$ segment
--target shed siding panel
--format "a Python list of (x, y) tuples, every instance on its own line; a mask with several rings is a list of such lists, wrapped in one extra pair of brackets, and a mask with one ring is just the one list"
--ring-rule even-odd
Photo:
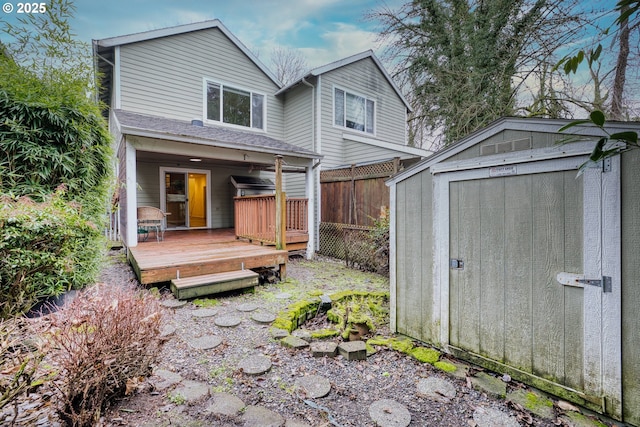
[(411, 195), (414, 197), (421, 199), (421, 206), (418, 211), (409, 213), (411, 220), (421, 222), (422, 227), (421, 244), (421, 257), (418, 263), (421, 268), (421, 281), (419, 284), (422, 302), (422, 309), (421, 313), (422, 321), (422, 331), (421, 340), (428, 342), (440, 342), (440, 332), (439, 328), (440, 322), (436, 322), (433, 310), (434, 302), (433, 275), (434, 258), (433, 235), (433, 179), (430, 173), (420, 174), (421, 184), (421, 193)]
[(396, 276), (396, 316), (397, 332), (405, 334), (408, 329), (407, 322), (411, 315), (417, 314), (408, 312), (406, 305), (406, 295), (417, 292), (420, 288), (419, 283), (408, 281), (407, 267), (410, 263), (415, 262), (415, 255), (410, 253), (408, 249), (407, 244), (411, 237), (407, 231), (411, 228), (407, 223), (408, 218), (407, 209), (407, 195), (412, 193), (408, 190), (415, 187), (415, 178), (412, 177), (397, 187), (397, 202), (396, 239), (397, 243), (396, 264), (398, 268)]
[[(422, 291), (422, 284), (424, 279), (421, 275), (421, 262), (412, 262), (405, 265), (407, 282), (413, 284), (413, 292), (404, 292), (404, 304), (407, 311), (407, 315), (404, 320), (405, 327), (403, 333), (412, 336), (422, 337), (422, 318), (423, 314), (421, 293)], [(420, 219), (421, 215), (417, 218), (413, 217), (415, 212), (421, 212), (421, 200), (417, 195), (422, 194), (422, 180), (416, 179), (411, 187), (406, 188), (406, 198), (405, 221), (407, 225), (406, 234), (408, 232), (406, 242), (407, 252), (416, 256), (418, 260), (424, 259), (421, 252), (422, 242), (415, 236), (422, 236), (422, 231), (423, 223)], [(415, 313), (420, 313), (420, 315), (415, 315)]]
[(638, 169), (640, 162), (640, 150), (632, 150), (622, 154), (622, 192), (621, 196), (622, 208), (622, 335), (622, 371), (623, 411), (625, 421), (640, 426), (640, 315), (638, 311), (640, 304), (640, 263), (638, 263), (640, 243), (640, 188), (637, 183)]
[(504, 213), (505, 207), (504, 180), (488, 180), (480, 180), (479, 186), (480, 194), (480, 203), (483, 208), (480, 212), (480, 222), (476, 224), (480, 232), (481, 271), (479, 276), (480, 280), (480, 333), (481, 339), (480, 350), (481, 354), (489, 354), (498, 356), (502, 359), (504, 355), (505, 308), (504, 303), (504, 266), (503, 261), (505, 257)]
[(516, 176), (505, 181), (505, 236), (519, 236), (515, 239), (509, 237), (505, 241), (505, 253), (510, 255), (504, 258), (505, 316), (509, 320), (505, 326), (505, 362), (526, 372), (531, 372), (533, 365), (531, 350), (533, 313), (532, 304), (534, 297), (533, 290), (532, 263), (520, 261), (533, 259), (532, 216), (533, 212), (531, 176)]
[(267, 76), (218, 29), (209, 29), (141, 42), (122, 46), (120, 51), (121, 69), (121, 104), (123, 109), (135, 112), (185, 120), (196, 118), (203, 118), (203, 78), (209, 78), (233, 85), (265, 94), (267, 108), (267, 130), (270, 135), (282, 140), (284, 131), (282, 102), (272, 95), (278, 88)]
[(542, 377), (557, 379), (564, 379), (564, 365), (560, 357), (564, 354), (563, 317), (564, 291), (556, 282), (554, 278), (556, 272), (564, 271), (563, 259), (564, 215), (563, 195), (561, 191), (564, 187), (561, 176), (557, 174), (543, 174), (533, 180), (533, 198), (535, 209), (533, 213), (534, 250), (533, 263), (534, 274), (533, 325), (533, 349), (534, 373)]

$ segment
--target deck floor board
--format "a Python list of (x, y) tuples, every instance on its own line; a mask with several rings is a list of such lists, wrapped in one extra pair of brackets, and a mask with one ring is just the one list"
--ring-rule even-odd
[(140, 283), (147, 284), (166, 282), (179, 277), (190, 277), (198, 275), (219, 273), (246, 268), (269, 267), (274, 266), (286, 271), (286, 263), (289, 253), (285, 250), (277, 250), (272, 247), (253, 244), (236, 239), (233, 229), (223, 229), (219, 230), (197, 230), (169, 231), (165, 232), (164, 240), (160, 242), (150, 238), (144, 242), (139, 242), (137, 246), (129, 248), (129, 257)]

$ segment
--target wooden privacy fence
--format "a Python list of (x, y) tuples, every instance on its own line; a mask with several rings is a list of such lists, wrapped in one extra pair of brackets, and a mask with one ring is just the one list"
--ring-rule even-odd
[[(235, 230), (236, 236), (269, 244), (275, 244), (276, 240), (275, 234), (276, 226), (276, 199), (275, 195), (255, 195), (257, 196), (234, 197), (235, 213)], [(286, 201), (285, 213), (286, 221), (286, 232), (308, 233), (308, 200), (304, 198), (288, 198)]]
[(399, 157), (392, 160), (380, 162), (356, 164), (346, 167), (321, 171), (320, 179), (321, 185), (321, 221), (327, 223), (347, 224), (354, 225), (372, 226), (375, 220), (380, 217), (381, 211), (389, 208), (389, 190), (384, 181), (398, 171), (400, 167)]

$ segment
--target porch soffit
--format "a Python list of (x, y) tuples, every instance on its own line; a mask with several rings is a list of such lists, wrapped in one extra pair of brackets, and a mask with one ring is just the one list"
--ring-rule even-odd
[(324, 157), (316, 153), (265, 135), (212, 126), (197, 126), (185, 121), (129, 112), (122, 110), (113, 111), (120, 132), (124, 135), (133, 135), (180, 142), (185, 142), (221, 148), (249, 151), (266, 154), (277, 154), (308, 159), (319, 159)]

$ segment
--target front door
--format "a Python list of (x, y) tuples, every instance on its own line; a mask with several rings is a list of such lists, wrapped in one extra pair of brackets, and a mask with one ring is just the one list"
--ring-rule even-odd
[(209, 221), (209, 196), (208, 192), (209, 175), (207, 171), (180, 169), (175, 170), (161, 168), (161, 180), (162, 208), (167, 214), (167, 229), (194, 228), (207, 228)]
[(593, 406), (615, 416), (620, 408), (620, 396), (613, 384), (620, 368), (619, 326), (621, 313), (615, 307), (616, 294), (597, 286), (606, 272), (605, 259), (614, 259), (602, 246), (609, 238), (610, 225), (602, 224), (602, 218), (615, 218), (615, 211), (605, 199), (615, 186), (605, 187), (600, 169), (589, 169), (583, 176), (577, 177), (577, 170), (549, 169), (536, 173), (474, 179), (454, 173), (448, 174), (449, 212), (449, 317), (448, 342), (454, 348), (511, 367), (549, 383), (574, 390)]

